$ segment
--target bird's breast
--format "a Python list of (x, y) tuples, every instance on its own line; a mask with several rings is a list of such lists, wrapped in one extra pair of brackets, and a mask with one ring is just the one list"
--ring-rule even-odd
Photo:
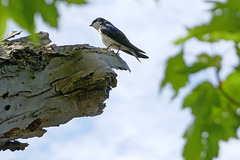
[(106, 47), (109, 47), (110, 45), (110, 48), (115, 49), (120, 49), (118, 48), (122, 45), (112, 39), (106, 35), (100, 32), (100, 37), (103, 43)]

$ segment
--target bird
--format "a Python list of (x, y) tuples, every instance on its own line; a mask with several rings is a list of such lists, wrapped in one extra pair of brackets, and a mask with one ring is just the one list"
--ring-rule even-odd
[(145, 56), (145, 52), (133, 45), (128, 39), (123, 32), (116, 27), (111, 23), (103, 18), (100, 17), (93, 20), (93, 22), (89, 25), (94, 28), (99, 32), (100, 36), (101, 39), (103, 43), (107, 48), (108, 49), (116, 49), (117, 51), (117, 55), (120, 50), (128, 54), (133, 56), (140, 62), (139, 58), (149, 58), (146, 54)]

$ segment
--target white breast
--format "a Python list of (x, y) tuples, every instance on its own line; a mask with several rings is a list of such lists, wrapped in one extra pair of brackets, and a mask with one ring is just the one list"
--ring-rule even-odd
[(100, 37), (103, 43), (106, 47), (109, 47), (110, 45), (110, 48), (115, 49), (119, 49), (119, 47), (122, 47), (121, 44), (120, 44), (109, 37), (102, 33), (100, 29), (97, 31), (99, 31)]

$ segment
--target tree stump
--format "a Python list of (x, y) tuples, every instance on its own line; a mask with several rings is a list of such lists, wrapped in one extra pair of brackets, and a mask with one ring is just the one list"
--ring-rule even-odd
[(13, 151), (18, 150), (24, 150), (28, 144), (15, 141), (20, 138), (40, 137), (47, 131), (42, 127), (58, 126), (67, 122), (76, 117), (91, 116), (95, 116), (101, 114), (106, 105), (104, 102), (109, 96), (109, 91), (117, 85), (117, 75), (112, 68), (124, 70), (130, 70), (127, 64), (116, 53), (84, 44), (82, 45), (70, 45), (58, 46), (51, 44), (48, 33), (42, 32), (38, 33), (39, 40), (38, 43), (33, 43), (29, 37), (25, 37), (13, 40), (7, 40), (20, 33), (15, 32), (3, 39), (0, 45), (0, 150), (4, 150), (9, 149)]

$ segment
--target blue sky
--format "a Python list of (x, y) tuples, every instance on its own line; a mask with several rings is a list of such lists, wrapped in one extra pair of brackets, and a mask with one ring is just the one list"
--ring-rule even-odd
[[(9, 151), (1, 152), (1, 159), (5, 160), (41, 160), (45, 159), (52, 160), (125, 160), (183, 160), (182, 155), (183, 148), (185, 141), (182, 137), (189, 124), (194, 120), (189, 109), (181, 110), (182, 98), (187, 95), (191, 89), (203, 80), (208, 80), (214, 83), (215, 79), (212, 75), (214, 71), (210, 70), (190, 77), (190, 84), (185, 89), (181, 89), (179, 97), (172, 101), (171, 97), (173, 93), (169, 85), (159, 94), (159, 86), (164, 74), (165, 63), (167, 59), (175, 54), (179, 51), (179, 47), (174, 45), (173, 41), (187, 33), (186, 27), (190, 27), (210, 21), (211, 15), (206, 11), (212, 6), (202, 0), (161, 0), (157, 3), (153, 0), (104, 0), (100, 1), (94, 0), (89, 0), (89, 4), (82, 6), (69, 5), (63, 4), (59, 5), (60, 16), (59, 23), (59, 29), (54, 29), (43, 23), (41, 18), (37, 17), (37, 30), (49, 32), (51, 40), (58, 45), (73, 44), (89, 44), (98, 47), (104, 47), (100, 40), (97, 31), (89, 26), (94, 19), (98, 17), (103, 17), (111, 22), (126, 34), (130, 41), (138, 47), (146, 52), (150, 58), (139, 63), (135, 58), (124, 53), (120, 52), (120, 56), (127, 62), (132, 72), (122, 71), (115, 71), (118, 75), (118, 85), (110, 93), (110, 97), (106, 102), (107, 106), (101, 115), (94, 117), (76, 118), (68, 123), (57, 127), (47, 128), (48, 132), (42, 138), (34, 138), (20, 141), (30, 143), (26, 150), (13, 153)], [(229, 50), (229, 54), (225, 55), (224, 66), (226, 66), (221, 73), (222, 79), (231, 71), (233, 64), (237, 62), (231, 49), (231, 43), (220, 42), (210, 46), (204, 43), (200, 43), (193, 39), (187, 44), (186, 49), (189, 53), (185, 58), (190, 64), (200, 51), (208, 51), (212, 54)], [(220, 156), (216, 160), (234, 160), (239, 156), (238, 149), (240, 146), (239, 141), (232, 139), (228, 143), (220, 142)], [(8, 33), (12, 30), (20, 30), (15, 24), (9, 22)]]

